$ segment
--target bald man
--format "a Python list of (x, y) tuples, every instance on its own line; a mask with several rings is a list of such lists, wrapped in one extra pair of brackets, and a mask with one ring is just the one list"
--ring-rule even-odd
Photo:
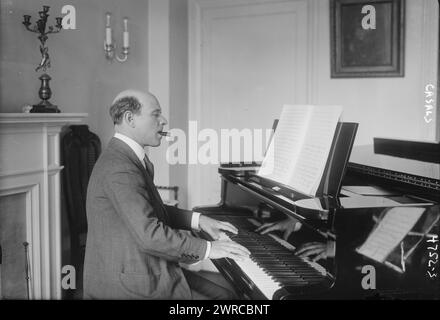
[(88, 231), (84, 267), (84, 299), (235, 299), (234, 293), (223, 286), (199, 276), (195, 273), (180, 268), (179, 263), (191, 264), (208, 258), (215, 259), (225, 257), (236, 259), (246, 259), (250, 251), (234, 242), (219, 240), (209, 242), (194, 236), (189, 230), (193, 229), (206, 231), (214, 239), (219, 239), (220, 233), (226, 231), (236, 233), (237, 229), (229, 223), (221, 222), (194, 212), (182, 210), (164, 205), (153, 182), (154, 169), (143, 148), (147, 146), (159, 146), (163, 135), (163, 129), (167, 122), (161, 112), (161, 108), (156, 98), (151, 94), (133, 90), (126, 90), (117, 95), (110, 109), (110, 114), (115, 127), (115, 135), (96, 163), (89, 181), (86, 206), (87, 210)]

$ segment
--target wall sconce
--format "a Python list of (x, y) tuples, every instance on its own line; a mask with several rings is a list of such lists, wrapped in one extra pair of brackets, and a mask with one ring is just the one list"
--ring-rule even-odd
[(122, 57), (119, 57), (117, 53), (115, 53), (116, 47), (117, 46), (113, 44), (111, 24), (110, 22), (111, 20), (111, 14), (107, 12), (106, 17), (106, 28), (104, 48), (106, 58), (111, 62), (115, 57), (118, 62), (124, 62), (127, 60), (129, 52), (129, 41), (128, 22), (128, 18), (123, 18), (124, 25), (123, 38)]

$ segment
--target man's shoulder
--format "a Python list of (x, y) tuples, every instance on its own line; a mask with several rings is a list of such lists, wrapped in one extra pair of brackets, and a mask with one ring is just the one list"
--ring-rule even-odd
[(128, 168), (134, 166), (133, 162), (127, 154), (122, 151), (124, 150), (118, 150), (112, 147), (107, 147), (102, 153), (99, 158), (95, 165), (99, 168), (106, 169), (111, 169), (118, 170), (122, 167)]
[(113, 138), (110, 142), (108, 146), (104, 149), (94, 166), (91, 179), (97, 179), (100, 181), (104, 179), (112, 178), (111, 177), (120, 173), (137, 173), (138, 169), (134, 156), (130, 152), (124, 145), (119, 143)]

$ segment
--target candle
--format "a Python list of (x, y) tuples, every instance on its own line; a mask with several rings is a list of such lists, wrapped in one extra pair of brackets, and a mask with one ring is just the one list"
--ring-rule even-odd
[(126, 18), (124, 18), (124, 24), (123, 41), (123, 47), (128, 48), (129, 46), (129, 40), (128, 23), (128, 19)]
[(106, 43), (107, 45), (111, 45), (112, 43), (112, 32), (110, 27), (106, 27)]
[(106, 15), (106, 27), (110, 27), (110, 21), (111, 15), (112, 14), (108, 13)]
[(112, 32), (110, 24), (111, 16), (111, 14), (110, 13), (106, 13), (106, 34), (105, 41), (106, 45), (111, 45), (112, 43)]
[(128, 31), (124, 31), (123, 34), (123, 47), (128, 48), (129, 46), (129, 35)]

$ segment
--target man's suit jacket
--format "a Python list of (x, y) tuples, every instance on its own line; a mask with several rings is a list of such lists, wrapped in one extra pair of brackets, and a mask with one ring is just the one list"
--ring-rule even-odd
[(187, 231), (179, 229), (190, 229), (191, 225), (192, 212), (164, 206), (152, 179), (130, 147), (117, 138), (112, 138), (107, 149), (102, 153), (93, 170), (87, 190), (87, 212), (88, 230), (84, 268), (84, 299), (191, 299), (191, 291), (178, 262), (190, 263), (198, 261), (204, 257), (207, 245), (206, 241), (193, 236)]

